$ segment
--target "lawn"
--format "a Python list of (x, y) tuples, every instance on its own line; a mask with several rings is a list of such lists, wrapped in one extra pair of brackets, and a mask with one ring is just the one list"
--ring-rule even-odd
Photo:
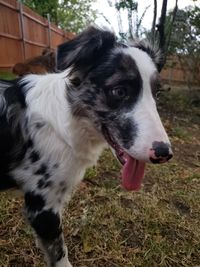
[[(166, 93), (160, 98), (159, 108), (163, 121), (171, 139), (175, 155), (172, 161), (163, 165), (148, 165), (143, 188), (138, 192), (127, 192), (120, 187), (120, 166), (107, 149), (99, 161), (98, 166), (87, 171), (84, 182), (80, 185), (73, 197), (68, 208), (66, 207), (63, 220), (65, 237), (69, 250), (69, 255), (74, 267), (155, 267), (159, 266), (166, 267), (200, 267), (200, 261), (200, 138), (200, 92), (185, 92), (179, 91), (178, 93), (172, 92)], [(26, 223), (23, 214), (23, 201), (21, 196), (15, 197), (9, 192), (1, 193), (0, 204), (1, 211), (0, 216), (0, 266), (6, 267), (29, 266), (41, 267), (45, 266), (40, 253), (36, 248), (34, 243), (31, 229)]]
[(9, 79), (14, 79), (16, 77), (13, 73), (7, 72), (0, 72), (0, 79), (11, 80)]

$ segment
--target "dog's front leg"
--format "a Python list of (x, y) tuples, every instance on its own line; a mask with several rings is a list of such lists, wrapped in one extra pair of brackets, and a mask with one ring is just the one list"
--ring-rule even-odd
[(33, 199), (30, 201), (26, 199), (29, 199), (25, 196), (26, 211), (28, 219), (36, 234), (39, 241), (39, 245), (45, 254), (48, 266), (51, 267), (72, 267), (68, 259), (68, 253), (67, 248), (65, 244), (62, 229), (61, 220), (60, 216), (59, 211), (56, 211), (55, 207), (45, 209), (45, 207), (41, 208), (38, 206), (40, 197), (37, 194), (37, 201)]

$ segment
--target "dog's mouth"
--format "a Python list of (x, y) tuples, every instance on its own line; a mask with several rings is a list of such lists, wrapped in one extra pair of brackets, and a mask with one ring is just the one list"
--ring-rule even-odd
[(127, 190), (138, 190), (142, 187), (141, 186), (143, 180), (145, 167), (145, 162), (136, 159), (131, 156), (123, 150), (120, 146), (114, 139), (105, 126), (103, 126), (102, 129), (103, 134), (105, 138), (108, 143), (115, 151), (115, 153), (118, 159), (123, 166), (122, 171), (122, 186)]

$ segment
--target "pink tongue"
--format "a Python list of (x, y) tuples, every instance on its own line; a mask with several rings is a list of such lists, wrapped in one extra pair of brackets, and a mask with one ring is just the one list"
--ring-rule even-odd
[(127, 190), (139, 190), (141, 186), (144, 174), (145, 164), (144, 162), (137, 160), (126, 154), (125, 159), (126, 157), (126, 162), (123, 167), (122, 174), (122, 183), (123, 187)]

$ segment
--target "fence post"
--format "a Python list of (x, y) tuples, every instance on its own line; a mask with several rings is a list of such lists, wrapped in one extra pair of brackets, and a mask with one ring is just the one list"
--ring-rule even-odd
[(48, 38), (49, 44), (48, 45), (50, 50), (51, 48), (51, 25), (50, 18), (50, 14), (47, 14), (48, 24)]
[(23, 6), (22, 1), (19, 1), (19, 8), (20, 22), (22, 39), (23, 55), (23, 60), (27, 59), (26, 58), (26, 46), (25, 41), (24, 30), (24, 26), (23, 11)]

